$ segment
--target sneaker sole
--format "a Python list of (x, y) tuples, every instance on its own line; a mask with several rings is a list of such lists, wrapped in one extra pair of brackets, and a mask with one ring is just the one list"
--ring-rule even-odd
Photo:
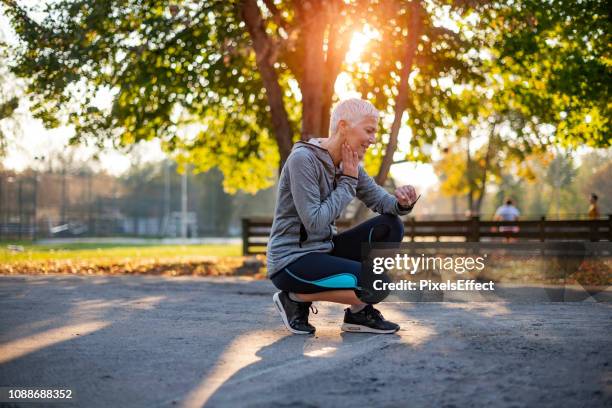
[(392, 334), (398, 331), (400, 328), (384, 330), (380, 329), (376, 329), (361, 325), (342, 323), (341, 330), (346, 332), (363, 333), (387, 334)]
[(315, 332), (303, 331), (297, 330), (291, 327), (287, 319), (286, 314), (282, 305), (282, 303), (279, 298), (279, 294), (275, 293), (273, 296), (273, 300), (276, 307), (279, 313), (286, 328), (291, 332), (295, 334), (311, 334)]

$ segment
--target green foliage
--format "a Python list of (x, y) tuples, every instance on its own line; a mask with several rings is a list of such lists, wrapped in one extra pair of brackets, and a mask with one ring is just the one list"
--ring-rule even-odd
[[(438, 137), (440, 129), (451, 129), (468, 107), (460, 96), (453, 93), (449, 84), (479, 83), (483, 80), (479, 61), (468, 56), (470, 51), (478, 47), (478, 42), (467, 38), (464, 31), (455, 32), (437, 25), (434, 16), (435, 12), (445, 9), (459, 17), (465, 16), (475, 11), (475, 7), (467, 7), (465, 2), (431, 1), (423, 3), (425, 7), (417, 18), (418, 23), (414, 23), (414, 17), (410, 14), (409, 2), (395, 1), (387, 1), (373, 7), (368, 17), (368, 24), (378, 30), (380, 35), (372, 39), (363, 53), (366, 57), (367, 71), (359, 64), (347, 67), (347, 72), (351, 75), (357, 90), (380, 110), (392, 116), (404, 59), (409, 46), (407, 40), (417, 24), (421, 27), (420, 32), (416, 39), (418, 43), (409, 79), (409, 93), (407, 111), (404, 124), (411, 129), (413, 136), (410, 140), (410, 147), (405, 159), (412, 161), (429, 161), (429, 155), (423, 152), (424, 146), (433, 144)], [(385, 151), (380, 147), (379, 152)]]
[(18, 98), (16, 97), (12, 97), (12, 98), (5, 102), (0, 104), (0, 120), (11, 116), (18, 106)]
[(538, 124), (547, 123), (555, 126), (554, 141), (566, 146), (577, 146), (583, 144), (595, 147), (611, 146), (610, 129), (611, 106), (610, 87), (612, 83), (612, 61), (610, 57), (610, 49), (612, 26), (609, 16), (609, 2), (602, 0), (589, 0), (578, 2), (571, 0), (522, 0), (499, 3), (484, 14), (483, 22), (499, 32), (491, 48), (504, 79), (504, 98), (509, 105)]
[(558, 188), (564, 188), (570, 185), (576, 174), (574, 164), (570, 154), (557, 154), (548, 164), (545, 174), (544, 180), (551, 186)]
[[(57, 0), (40, 5), (42, 19), (35, 21), (30, 10), (4, 0), (6, 12), (20, 43), (13, 53), (12, 71), (27, 80), (33, 113), (50, 127), (71, 123), (77, 129), (73, 144), (92, 139), (100, 146), (110, 139), (120, 148), (156, 138), (182, 163), (191, 163), (197, 172), (217, 167), (223, 172), (225, 191), (235, 192), (239, 189), (252, 193), (273, 184), (279, 160), (268, 102), (250, 37), (242, 17), (240, 0), (180, 1)], [(353, 80), (356, 90), (390, 116), (409, 36), (417, 21), (422, 28), (409, 82), (410, 89), (405, 124), (413, 131), (407, 160), (430, 160), (424, 147), (438, 141), (442, 132), (459, 134), (485, 122), (506, 124), (514, 133), (499, 150), (504, 158), (524, 158), (541, 144), (556, 143), (601, 147), (610, 145), (610, 22), (605, 0), (590, 0), (580, 3), (569, 0), (507, 0), (502, 2), (426, 0), (418, 17), (411, 15), (413, 2), (390, 0), (375, 2), (358, 0), (338, 3), (343, 12), (337, 14), (338, 36), (326, 45), (333, 48), (367, 23), (381, 34), (364, 49), (365, 64), (344, 64), (342, 68)], [(301, 101), (291, 85), (304, 77), (304, 37), (308, 32), (309, 19), (296, 12), (298, 2), (277, 1), (277, 16), (260, 2), (266, 33), (280, 41), (270, 50), (293, 135), (297, 136), (301, 118)], [(374, 174), (386, 144), (380, 138), (375, 154), (367, 155), (367, 168)], [(436, 25), (435, 15), (450, 14), (460, 29), (455, 31)], [(551, 138), (540, 130), (545, 123), (555, 128)]]
[[(161, 139), (166, 150), (194, 162), (197, 170), (204, 171), (216, 165), (225, 173), (228, 190), (244, 187), (250, 191), (269, 186), (279, 159), (269, 146), (275, 146), (269, 137), (270, 121), (263, 87), (248, 43), (249, 38), (236, 10), (237, 3), (223, 1), (191, 2), (187, 1), (174, 5), (161, 1), (79, 1), (65, 0), (45, 5), (43, 22), (38, 23), (29, 18), (26, 11), (14, 6), (8, 8), (13, 26), (21, 40), (13, 70), (19, 75), (30, 79), (29, 91), (33, 101), (33, 113), (50, 127), (63, 123), (75, 125), (76, 133), (73, 144), (92, 138), (101, 146), (108, 138), (122, 148), (143, 140)], [(204, 125), (196, 141), (180, 137), (181, 129), (194, 123)], [(111, 106), (101, 106), (97, 98), (105, 94), (112, 98)]]
[(2, 125), (7, 121), (1, 122), (2, 120), (15, 118), (14, 117), (15, 112), (19, 106), (20, 101), (16, 87), (14, 75), (11, 73), (7, 64), (8, 56), (7, 46), (4, 42), (4, 40), (0, 35), (0, 83), (1, 87), (0, 92), (0, 158), (5, 155), (8, 143), (6, 132)]

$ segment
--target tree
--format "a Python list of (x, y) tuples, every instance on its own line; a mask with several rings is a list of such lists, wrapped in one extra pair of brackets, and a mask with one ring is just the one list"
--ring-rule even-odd
[(568, 151), (564, 154), (560, 152), (556, 152), (555, 156), (550, 162), (546, 170), (544, 181), (552, 188), (555, 201), (556, 215), (559, 219), (560, 211), (560, 197), (562, 189), (567, 188), (571, 183), (576, 174), (573, 161), (570, 153)]
[[(49, 125), (72, 123), (77, 131), (74, 143), (92, 136), (100, 145), (108, 138), (125, 147), (145, 139), (160, 138), (168, 152), (180, 152), (180, 158), (193, 163), (200, 172), (218, 166), (225, 176), (224, 187), (229, 191), (239, 188), (252, 192), (270, 185), (296, 140), (326, 134), (336, 79), (344, 71), (364, 98), (369, 98), (391, 120), (380, 125), (390, 132), (381, 137), (367, 161), (382, 185), (394, 160), (399, 129), (407, 125), (412, 132), (407, 160), (428, 160), (422, 146), (433, 143), (440, 129), (453, 128), (465, 106), (452, 87), (482, 81), (483, 69), (504, 79), (507, 104), (531, 122), (533, 135), (543, 123), (553, 123), (560, 141), (585, 140), (596, 145), (610, 144), (605, 138), (609, 69), (605, 64), (607, 22), (603, 1), (590, 0), (596, 6), (585, 11), (564, 0), (558, 8), (526, 0), (493, 2), (470, 0), (381, 0), (375, 3), (363, 0), (243, 1), (182, 1), (170, 4), (160, 1), (64, 0), (46, 3), (39, 21), (13, 0), (2, 0), (20, 42), (14, 57), (13, 72), (29, 80), (28, 93), (34, 101), (33, 111)], [(365, 60), (348, 65), (345, 58), (353, 34), (367, 25), (377, 33), (368, 44)], [(580, 71), (578, 85), (556, 80), (572, 73), (558, 68), (559, 61), (578, 52), (579, 57), (571, 69)], [(579, 37), (564, 29), (568, 17), (572, 28), (594, 18), (594, 34), (587, 28), (577, 28), (588, 40), (587, 51), (579, 50)], [(550, 53), (541, 46), (561, 26), (559, 38), (572, 44)], [(583, 90), (594, 73), (604, 77), (591, 98)], [(459, 22), (459, 30), (444, 29), (439, 23), (441, 13)], [(579, 119), (559, 120), (566, 108), (580, 107)], [(494, 63), (483, 67), (482, 49), (492, 54)], [(546, 95), (520, 88), (525, 80)], [(477, 15), (477, 24), (470, 24), (467, 17)], [(584, 125), (588, 110), (590, 125)], [(533, 73), (540, 65), (545, 71)], [(555, 114), (545, 111), (551, 105)], [(528, 34), (539, 36), (531, 41)]]
[(612, 214), (612, 179), (610, 175), (612, 171), (612, 162), (608, 162), (596, 171), (592, 179), (584, 189), (587, 193), (583, 196), (588, 197), (592, 193), (596, 193), (598, 196), (598, 204), (602, 215), (608, 215)]
[[(377, 6), (365, 1), (264, 1), (265, 7), (254, 0), (235, 1), (183, 2), (173, 5), (161, 1), (137, 2), (63, 0), (46, 4), (41, 22), (34, 20), (28, 11), (9, 0), (3, 0), (20, 43), (15, 56), (14, 72), (30, 80), (28, 93), (35, 102), (32, 109), (49, 126), (57, 125), (60, 120), (74, 125), (77, 131), (74, 143), (90, 136), (100, 143), (108, 137), (125, 147), (140, 140), (161, 138), (167, 151), (183, 151), (182, 158), (191, 161), (202, 171), (218, 165), (228, 181), (225, 185), (228, 190), (237, 187), (252, 191), (270, 184), (278, 164), (284, 162), (295, 139), (326, 134), (335, 81), (342, 70), (352, 34), (369, 22), (382, 35), (371, 44), (378, 49), (367, 51), (372, 74), (353, 67), (352, 73), (367, 97), (371, 96), (377, 106), (388, 114), (390, 105), (397, 107), (391, 139), (381, 146), (390, 145), (377, 181), (382, 182), (387, 174), (405, 106), (413, 106), (410, 121), (418, 125), (417, 133), (425, 132), (430, 140), (441, 118), (428, 112), (429, 100), (442, 108), (448, 93), (432, 89), (431, 82), (442, 75), (455, 77), (458, 83), (469, 70), (469, 65), (458, 57), (468, 49), (460, 34), (435, 26), (431, 10), (445, 3), (413, 1), (381, 1)], [(181, 137), (180, 128), (197, 123), (200, 132), (190, 137)], [(456, 2), (452, 10), (461, 13), (469, 11), (468, 2)], [(418, 80), (408, 89), (408, 75), (419, 68)], [(104, 108), (99, 101), (101, 93), (113, 100)], [(407, 93), (423, 95), (420, 107)]]
[(16, 83), (14, 76), (11, 72), (7, 63), (8, 59), (8, 53), (4, 38), (0, 37), (0, 127), (0, 159), (5, 155), (9, 138), (7, 133), (15, 133), (19, 131), (19, 121), (17, 117), (16, 112), (19, 106), (20, 98), (18, 97), (19, 91), (19, 87)]
[[(463, 114), (453, 130), (457, 145), (451, 155), (446, 155), (436, 167), (443, 176), (442, 191), (450, 195), (465, 194), (471, 211), (479, 213), (484, 196), (490, 165), (497, 168), (495, 176), (499, 181), (508, 170), (514, 171), (516, 176), (534, 178), (533, 162), (526, 158), (550, 150), (550, 144), (576, 146), (584, 143), (594, 147), (610, 146), (609, 129), (609, 84), (610, 70), (606, 54), (609, 47), (609, 21), (604, 1), (589, 1), (589, 8), (566, 1), (554, 2), (509, 1), (492, 3), (491, 7), (481, 8), (477, 32), (482, 36), (483, 51), (491, 56), (484, 59), (480, 70), (483, 80), (480, 84), (469, 84), (462, 93)], [(479, 127), (488, 134), (485, 151), (481, 149), (473, 154), (469, 147), (473, 132)], [(557, 209), (561, 195), (557, 191)]]
[(499, 74), (503, 76), (509, 105), (529, 117), (534, 131), (544, 124), (555, 126), (549, 141), (568, 147), (574, 147), (584, 144), (594, 147), (606, 147), (611, 145), (610, 119), (612, 115), (610, 102), (610, 87), (612, 83), (612, 66), (609, 61), (612, 23), (609, 17), (609, 2), (602, 0), (589, 0), (578, 2), (571, 0), (522, 0), (497, 2), (482, 15), (484, 25), (497, 32), (491, 50), (499, 68)]
[(455, 197), (463, 194), (466, 198), (466, 207), (470, 214), (480, 214), (488, 184), (492, 182), (502, 182), (504, 173), (513, 172), (522, 177), (533, 180), (533, 172), (526, 158), (543, 150), (545, 146), (536, 139), (528, 137), (525, 133), (525, 122), (529, 121), (522, 113), (507, 107), (502, 85), (493, 76), (483, 72), (484, 82), (468, 87), (460, 93), (463, 107), (460, 118), (455, 123), (450, 135), (445, 135), (438, 140), (443, 152), (441, 159), (435, 163), (434, 168), (442, 181), (441, 190), (444, 195)]

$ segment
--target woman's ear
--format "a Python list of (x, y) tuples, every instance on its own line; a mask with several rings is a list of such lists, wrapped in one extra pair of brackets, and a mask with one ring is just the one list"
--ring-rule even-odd
[(344, 139), (346, 138), (346, 134), (348, 127), (348, 123), (346, 120), (342, 119), (338, 122), (338, 134), (342, 137), (340, 138)]

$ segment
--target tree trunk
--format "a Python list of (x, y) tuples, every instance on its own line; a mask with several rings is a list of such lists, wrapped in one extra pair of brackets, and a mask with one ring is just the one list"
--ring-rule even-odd
[[(402, 66), (398, 87), (398, 91), (395, 101), (394, 121), (391, 127), (389, 142), (386, 147), (379, 171), (375, 179), (376, 183), (383, 186), (389, 174), (390, 168), (393, 163), (393, 156), (397, 148), (398, 135), (402, 124), (402, 116), (408, 105), (408, 98), (409, 88), (408, 79), (411, 72), (418, 45), (423, 29), (422, 17), (423, 7), (420, 1), (413, 0), (410, 4), (410, 24), (407, 42), (407, 47)], [(353, 218), (354, 223), (360, 222), (367, 216), (368, 210), (364, 203), (359, 203), (359, 206)]]
[(410, 24), (407, 42), (408, 45), (402, 66), (398, 88), (398, 93), (395, 100), (395, 105), (394, 120), (391, 129), (390, 137), (378, 174), (375, 179), (379, 185), (383, 185), (387, 178), (393, 160), (393, 156), (397, 148), (398, 135), (402, 124), (402, 116), (408, 105), (408, 98), (409, 88), (408, 79), (411, 72), (418, 45), (423, 29), (422, 17), (423, 7), (420, 1), (413, 0), (410, 4)]
[(329, 130), (332, 100), (334, 92), (334, 85), (339, 74), (349, 46), (350, 38), (347, 32), (341, 32), (341, 25), (337, 24), (337, 17), (342, 11), (345, 3), (338, 1), (326, 2), (326, 11), (328, 24), (327, 35), (327, 51), (325, 57), (325, 73), (323, 79), (321, 99), (321, 117), (319, 134), (324, 137), (329, 136)]
[(490, 162), (491, 154), (494, 141), (496, 124), (494, 123), (491, 130), (487, 147), (485, 158), (481, 183), (479, 190), (478, 200), (475, 205), (475, 210), (477, 214), (481, 214), (481, 208), (485, 193), (486, 193), (486, 179)]
[(299, 13), (298, 18), (304, 21), (302, 35), (303, 47), (304, 51), (302, 65), (304, 69), (300, 85), (302, 96), (302, 119), (301, 140), (307, 140), (313, 137), (321, 136), (322, 112), (322, 102), (323, 80), (325, 68), (324, 50), (323, 50), (325, 30), (327, 23), (324, 7), (321, 0), (309, 0), (303, 2), (298, 9)]
[(473, 214), (473, 204), (474, 204), (473, 200), (474, 190), (472, 174), (472, 163), (470, 151), (470, 137), (471, 137), (469, 129), (466, 138), (466, 169), (468, 185), (467, 203), (468, 213), (468, 217), (471, 217)]
[[(348, 48), (350, 37), (345, 33), (340, 33), (342, 27), (336, 23), (344, 3), (336, 1), (311, 0), (300, 4), (298, 10), (304, 23), (302, 35), (304, 54), (302, 63), (303, 71), (300, 81), (300, 88), (302, 95), (302, 125), (301, 136), (302, 140), (307, 140), (313, 136), (324, 137), (328, 136), (329, 121), (335, 82), (340, 71)], [(328, 46), (324, 51), (324, 44)]]
[(283, 101), (283, 92), (279, 83), (277, 74), (274, 67), (276, 46), (266, 33), (262, 16), (256, 0), (244, 0), (241, 9), (242, 17), (246, 25), (252, 40), (254, 49), (256, 56), (256, 63), (265, 88), (271, 115), (273, 131), (278, 145), (280, 159), (279, 173), (291, 151), (292, 145), (292, 132), (289, 120)]

